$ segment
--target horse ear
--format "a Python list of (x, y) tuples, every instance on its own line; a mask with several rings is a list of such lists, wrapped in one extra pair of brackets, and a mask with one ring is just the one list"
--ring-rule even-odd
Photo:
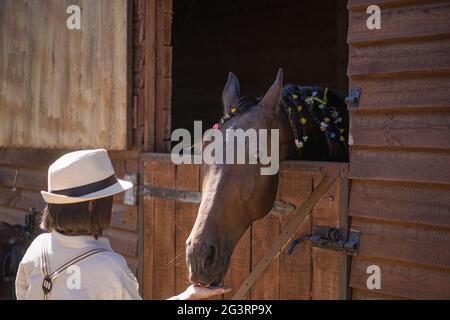
[(222, 95), (224, 110), (224, 114), (226, 114), (230, 112), (230, 110), (237, 101), (240, 96), (240, 86), (238, 78), (231, 71), (228, 76), (228, 79), (226, 84), (223, 90), (223, 97)]
[(267, 115), (274, 115), (279, 109), (281, 101), (281, 94), (283, 83), (283, 72), (281, 68), (278, 71), (277, 77), (275, 81), (270, 88), (266, 93), (260, 102), (260, 104)]

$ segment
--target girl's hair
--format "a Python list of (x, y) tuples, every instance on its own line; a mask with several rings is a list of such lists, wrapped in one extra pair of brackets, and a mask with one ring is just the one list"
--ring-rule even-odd
[(77, 235), (89, 234), (96, 238), (102, 235), (104, 229), (108, 228), (110, 224), (113, 200), (113, 196), (71, 204), (48, 204), (42, 212), (41, 229), (49, 231), (56, 231), (64, 234)]

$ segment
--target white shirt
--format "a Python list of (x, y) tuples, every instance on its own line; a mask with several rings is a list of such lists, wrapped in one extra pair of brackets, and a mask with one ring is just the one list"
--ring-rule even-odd
[[(69, 236), (56, 232), (40, 234), (32, 243), (28, 249), (19, 266), (16, 281), (16, 294), (18, 300), (27, 299), (39, 300), (44, 298), (42, 287), (43, 275), (41, 269), (41, 253), (43, 242), (48, 244), (48, 257), (50, 269), (50, 273), (72, 258), (90, 250), (100, 248), (108, 250), (107, 252), (101, 252), (91, 256), (75, 264), (75, 268), (65, 270), (53, 280), (53, 287), (47, 299), (73, 300), (88, 299), (141, 299), (138, 290), (138, 282), (128, 267), (124, 258), (112, 250), (108, 239), (104, 237), (95, 238), (91, 236)], [(79, 271), (79, 277), (75, 274)]]

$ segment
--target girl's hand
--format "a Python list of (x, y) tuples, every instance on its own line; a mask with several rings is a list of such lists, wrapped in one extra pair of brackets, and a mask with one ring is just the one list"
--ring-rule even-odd
[(204, 287), (196, 285), (190, 285), (184, 292), (180, 294), (169, 299), (170, 300), (193, 300), (206, 299), (215, 296), (223, 294), (228, 292), (232, 289), (227, 286), (215, 287)]

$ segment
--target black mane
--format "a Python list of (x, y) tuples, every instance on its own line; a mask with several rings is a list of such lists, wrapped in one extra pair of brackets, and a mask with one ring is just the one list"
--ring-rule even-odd
[[(295, 143), (291, 157), (296, 159), (326, 161), (338, 161), (343, 162), (348, 161), (348, 132), (349, 122), (348, 113), (344, 100), (334, 92), (323, 87), (305, 86), (300, 86), (293, 84), (288, 84), (283, 87), (282, 94), (282, 106), (288, 118), (293, 135)], [(241, 96), (234, 106), (233, 110), (222, 119), (221, 123), (230, 117), (249, 112), (261, 101), (262, 97)], [(322, 126), (326, 126), (325, 130)]]
[(288, 84), (283, 87), (282, 96), (282, 105), (287, 116), (297, 144), (300, 145), (294, 153), (295, 158), (307, 160), (336, 161), (343, 162), (348, 161), (348, 141), (349, 121), (348, 112), (344, 100), (334, 92), (327, 88), (307, 86), (300, 86), (293, 84)]

